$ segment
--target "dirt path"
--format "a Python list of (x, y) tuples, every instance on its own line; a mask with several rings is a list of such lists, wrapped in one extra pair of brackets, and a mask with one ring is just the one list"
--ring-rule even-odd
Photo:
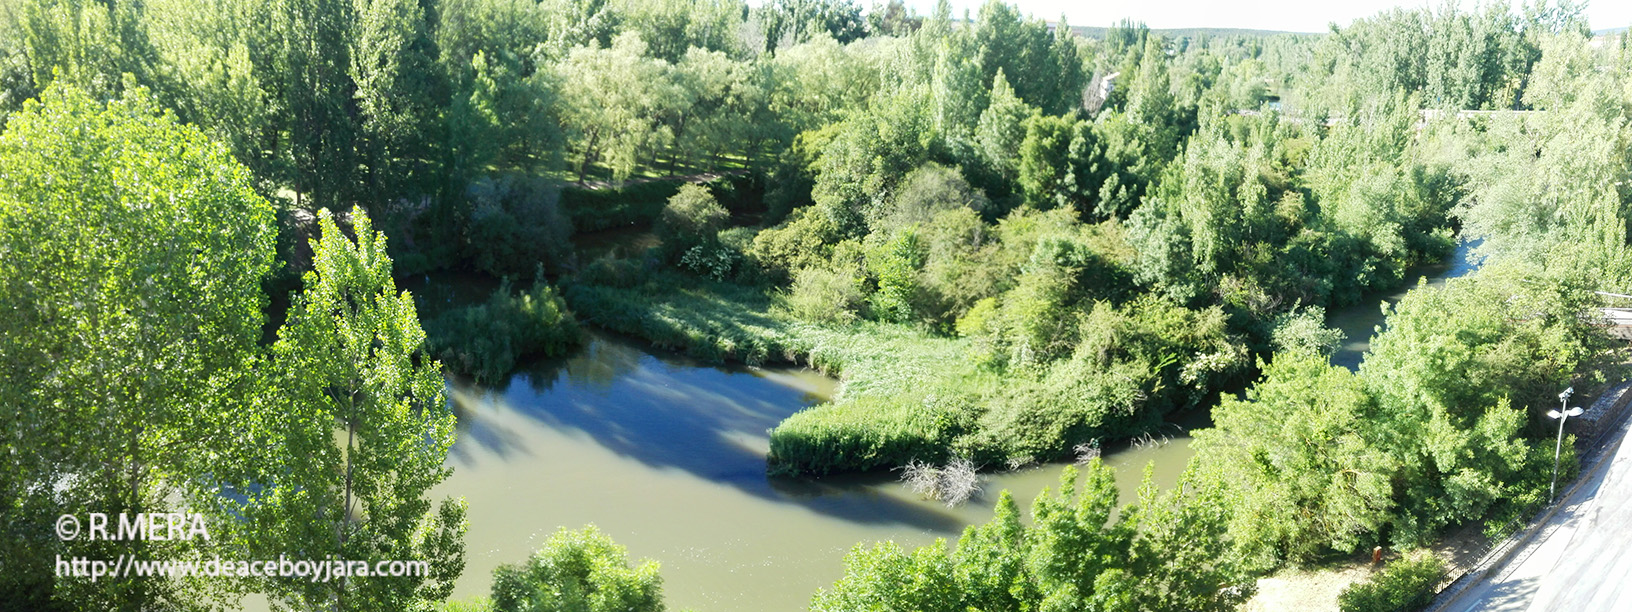
[[(1338, 612), (1338, 595), (1351, 584), (1367, 579), (1383, 567), (1371, 565), (1369, 554), (1363, 554), (1335, 566), (1316, 569), (1286, 569), (1257, 581), (1258, 593), (1243, 606), (1242, 610), (1249, 612), (1282, 612), (1287, 611)], [(1482, 525), (1476, 522), (1465, 526), (1446, 537), (1429, 549), (1450, 567), (1466, 568), (1477, 562), (1487, 547)], [(1397, 554), (1385, 555), (1384, 565), (1398, 558)], [(1453, 576), (1461, 572), (1452, 571)]]

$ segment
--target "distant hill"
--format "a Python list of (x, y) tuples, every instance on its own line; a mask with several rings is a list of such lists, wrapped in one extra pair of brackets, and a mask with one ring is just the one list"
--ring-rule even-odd
[[(1215, 38), (1232, 36), (1255, 37), (1265, 37), (1279, 35), (1320, 35), (1324, 33), (1309, 33), (1251, 29), (1233, 28), (1178, 28), (1174, 29), (1151, 29), (1150, 32), (1172, 38), (1199, 38), (1204, 37)], [(1080, 36), (1097, 39), (1104, 39), (1110, 28), (1085, 26), (1071, 26), (1072, 31)]]

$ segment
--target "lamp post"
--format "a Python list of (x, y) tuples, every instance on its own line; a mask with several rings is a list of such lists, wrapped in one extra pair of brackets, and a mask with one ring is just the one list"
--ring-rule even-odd
[(1567, 408), (1567, 400), (1573, 393), (1573, 386), (1558, 394), (1562, 404), (1560, 410), (1548, 411), (1546, 415), (1550, 418), (1558, 419), (1559, 423), (1558, 437), (1555, 446), (1555, 464), (1553, 472), (1552, 484), (1550, 486), (1550, 503), (1556, 499), (1556, 484), (1561, 451), (1562, 435), (1565, 421), (1570, 417), (1580, 415), (1583, 411), (1582, 407)]

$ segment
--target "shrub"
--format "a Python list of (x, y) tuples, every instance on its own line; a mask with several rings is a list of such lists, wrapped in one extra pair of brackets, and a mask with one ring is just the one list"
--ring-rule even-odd
[(1056, 365), (1040, 378), (1033, 380), (1023, 378), (1009, 383), (1001, 393), (991, 399), (974, 432), (957, 443), (958, 451), (968, 454), (978, 461), (995, 463), (1024, 458), (1049, 460), (1062, 456), (1077, 444), (1104, 437), (1125, 437), (1143, 430), (1157, 420), (1158, 412), (1149, 409), (1149, 394), (1145, 391), (1152, 386), (1158, 374), (1144, 363), (1121, 361), (1103, 367), (1084, 359), (1071, 359)]
[(492, 589), (493, 609), (497, 612), (549, 612), (569, 610), (583, 612), (660, 612), (664, 609), (658, 563), (648, 560), (631, 567), (625, 550), (592, 525), (579, 531), (560, 529), (524, 564), (504, 565), (495, 570)]
[(832, 252), (831, 243), (838, 239), (837, 229), (825, 215), (810, 206), (795, 210), (787, 222), (778, 227), (764, 229), (756, 235), (747, 251), (748, 257), (769, 273), (786, 278), (795, 270), (825, 264)]
[(888, 241), (870, 250), (867, 254), (866, 261), (868, 272), (876, 279), (877, 289), (869, 298), (869, 310), (873, 317), (881, 321), (903, 323), (913, 320), (919, 296), (917, 273), (923, 262), (916, 233), (909, 229), (898, 233)]
[(985, 212), (990, 204), (982, 190), (971, 187), (958, 170), (930, 162), (923, 165), (907, 175), (895, 197), (877, 211), (869, 223), (872, 232), (888, 234), (910, 226), (926, 224), (939, 213), (954, 210), (968, 210), (978, 213)]
[(981, 300), (994, 297), (1012, 285), (1014, 275), (1001, 259), (1001, 248), (992, 229), (973, 210), (961, 209), (939, 213), (921, 228), (920, 237), (925, 255), (919, 279), (927, 316), (942, 323), (955, 321)]
[(472, 207), (467, 239), (468, 254), (476, 269), (497, 276), (525, 274), (541, 264), (548, 270), (559, 270), (573, 254), (570, 239), (573, 230), (570, 220), (559, 210), (560, 190), (554, 184), (538, 179), (506, 176), (498, 178), (483, 178), (473, 182), (466, 192)]
[(842, 271), (822, 267), (802, 268), (795, 274), (792, 286), (783, 299), (784, 307), (795, 317), (809, 322), (846, 325), (855, 321), (864, 299), (854, 277)]
[(719, 244), (701, 244), (689, 247), (682, 255), (679, 264), (680, 268), (718, 282), (725, 281), (738, 266), (740, 257), (736, 252)]
[(1344, 612), (1411, 612), (1422, 609), (1428, 605), (1436, 594), (1433, 589), (1445, 574), (1445, 566), (1437, 556), (1426, 555), (1415, 559), (1394, 561), (1370, 580), (1352, 585), (1339, 594), (1340, 609)]
[(890, 395), (863, 395), (841, 402), (824, 404), (803, 410), (787, 418), (773, 430), (767, 461), (773, 473), (822, 475), (835, 472), (865, 471), (925, 461), (936, 463), (946, 460), (952, 441), (967, 430), (974, 404), (970, 396), (927, 393), (919, 389)]
[(1271, 338), (1273, 347), (1277, 353), (1296, 351), (1308, 352), (1327, 357), (1333, 355), (1343, 342), (1345, 335), (1341, 330), (1325, 327), (1325, 309), (1317, 305), (1287, 312), (1275, 317)]
[(564, 354), (580, 341), (580, 332), (576, 320), (554, 289), (537, 281), (531, 291), (513, 296), (507, 282), (483, 304), (448, 311), (425, 324), (430, 352), (450, 368), (471, 375), (479, 381), (490, 383), (502, 381), (521, 359), (534, 355), (555, 356)]
[(727, 226), (730, 214), (716, 200), (713, 194), (705, 186), (688, 184), (680, 187), (677, 193), (669, 199), (662, 212), (657, 230), (669, 253), (678, 255), (686, 252), (693, 247), (717, 242), (716, 234)]
[(902, 474), (901, 479), (915, 493), (921, 496), (943, 502), (950, 508), (960, 505), (981, 491), (980, 479), (975, 464), (967, 458), (959, 457), (942, 466), (937, 466), (923, 461), (912, 461), (901, 467)]

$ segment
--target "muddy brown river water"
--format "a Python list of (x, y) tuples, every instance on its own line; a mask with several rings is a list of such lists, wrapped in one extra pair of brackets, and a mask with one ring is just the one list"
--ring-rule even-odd
[[(887, 474), (792, 480), (766, 477), (767, 430), (787, 416), (832, 395), (838, 382), (805, 369), (714, 366), (654, 351), (635, 341), (593, 333), (585, 347), (570, 358), (533, 364), (500, 387), (480, 388), (455, 382), (449, 388), (459, 419), (459, 438), (447, 460), (455, 473), (432, 492), (432, 497), (463, 496), (469, 503), (466, 568), (454, 595), (458, 600), (487, 593), (495, 566), (522, 561), (558, 529), (594, 524), (628, 549), (632, 557), (658, 560), (670, 609), (724, 612), (804, 610), (813, 593), (841, 577), (844, 553), (859, 542), (891, 540), (908, 547), (955, 539), (965, 526), (987, 521), (998, 490), (1009, 489), (1025, 509), (1043, 488), (1057, 483), (1061, 464), (986, 475), (983, 495), (956, 509), (918, 498)], [(1192, 454), (1188, 436), (1175, 426), (1170, 443), (1139, 448), (1111, 448), (1104, 460), (1116, 469), (1123, 502), (1133, 499), (1146, 463), (1154, 464), (1157, 484), (1172, 486)], [(1404, 291), (1332, 313), (1328, 322), (1347, 331), (1350, 339), (1333, 361), (1354, 368), (1381, 316), (1376, 300), (1395, 300)], [(1413, 271), (1437, 284), (1475, 269), (1463, 245), (1447, 264)], [(1197, 415), (1187, 425), (1206, 426), (1205, 415)]]

